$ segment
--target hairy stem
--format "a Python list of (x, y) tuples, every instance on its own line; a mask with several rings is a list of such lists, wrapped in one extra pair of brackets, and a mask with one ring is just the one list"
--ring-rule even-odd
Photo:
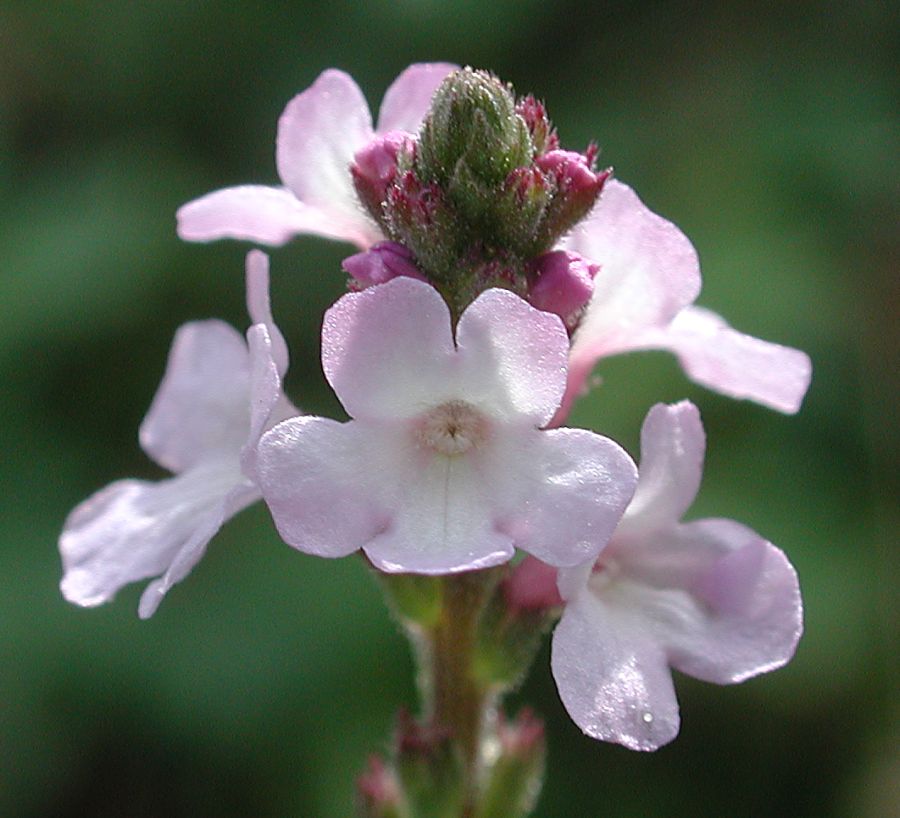
[(429, 683), (430, 701), (426, 703), (426, 715), (435, 727), (447, 729), (460, 748), (465, 762), (467, 802), (471, 802), (476, 795), (482, 768), (484, 734), (493, 722), (495, 701), (492, 693), (476, 677), (473, 664), (478, 625), (487, 600), (495, 586), (496, 576), (491, 571), (480, 571), (442, 578), (443, 602), (440, 617), (429, 633), (431, 663)]

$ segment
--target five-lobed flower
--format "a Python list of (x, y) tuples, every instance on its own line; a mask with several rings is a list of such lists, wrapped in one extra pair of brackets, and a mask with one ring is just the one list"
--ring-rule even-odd
[(811, 363), (806, 353), (737, 332), (715, 313), (694, 305), (701, 286), (699, 259), (690, 241), (675, 225), (649, 210), (630, 187), (611, 179), (590, 215), (563, 241), (561, 246), (597, 264), (600, 268), (593, 280), (593, 293), (572, 339), (568, 385), (559, 419), (564, 419), (599, 359), (634, 350), (661, 349), (675, 353), (689, 378), (730, 397), (748, 399), (783, 412), (797, 412), (811, 380)]
[[(617, 530), (597, 561), (559, 571), (558, 589), (567, 606), (553, 635), (551, 665), (562, 701), (575, 722), (587, 735), (638, 750), (654, 750), (675, 738), (679, 728), (679, 716), (670, 667), (700, 679), (721, 684), (735, 683), (784, 665), (792, 656), (802, 631), (802, 606), (796, 573), (783, 552), (742, 524), (724, 518), (679, 522), (699, 490), (706, 442), (697, 407), (686, 401), (670, 406), (659, 404), (651, 409), (642, 427), (639, 478), (636, 492)], [(532, 571), (538, 586), (546, 579)]]
[[(357, 198), (349, 168), (360, 151), (366, 165), (377, 170), (385, 163), (387, 147), (397, 148), (401, 133), (416, 133), (437, 87), (454, 66), (442, 62), (410, 65), (396, 79), (386, 93), (381, 106), (377, 128), (373, 130), (371, 114), (362, 92), (349, 75), (335, 68), (324, 71), (310, 87), (292, 99), (280, 117), (276, 145), (276, 164), (283, 186), (244, 185), (216, 191), (183, 205), (177, 213), (179, 236), (188, 241), (207, 241), (229, 237), (278, 246), (301, 234), (312, 234), (353, 243), (364, 249), (383, 238), (377, 225), (365, 214)], [(373, 142), (381, 149), (374, 155), (370, 146)]]
[(494, 289), (481, 294), (460, 317), (454, 336), (448, 306), (430, 284), (402, 276), (387, 283), (345, 296), (327, 312), (321, 339), (324, 373), (352, 419), (346, 423), (308, 415), (281, 422), (261, 438), (258, 457), (259, 482), (282, 538), (295, 548), (321, 556), (340, 557), (362, 548), (374, 565), (383, 571), (440, 574), (483, 568), (510, 560), (517, 546), (554, 566), (573, 566), (598, 554), (615, 527), (633, 491), (636, 475), (634, 463), (616, 443), (592, 432), (576, 429), (541, 430), (557, 410), (565, 385), (568, 336), (559, 318), (534, 308), (509, 291)]
[(143, 619), (152, 615), (169, 589), (190, 573), (223, 523), (262, 496), (252, 477), (256, 443), (267, 426), (297, 413), (280, 389), (288, 364), (287, 347), (271, 316), (268, 289), (268, 258), (258, 250), (249, 252), (246, 264), (248, 310), (253, 323), (245, 341), (233, 327), (217, 320), (191, 322), (178, 329), (171, 349), (165, 374), (140, 431), (140, 444), (149, 456), (176, 475), (158, 482), (130, 479), (116, 481), (78, 505), (67, 518), (59, 543), (64, 572), (60, 589), (68, 601), (84, 606), (94, 606), (111, 600), (121, 586), (155, 576), (141, 597), (139, 612)]

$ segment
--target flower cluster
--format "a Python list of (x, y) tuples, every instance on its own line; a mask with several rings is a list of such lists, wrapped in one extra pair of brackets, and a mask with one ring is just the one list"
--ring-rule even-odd
[[(175, 475), (157, 483), (125, 479), (101, 490), (70, 513), (60, 540), (65, 598), (84, 606), (106, 602), (126, 583), (153, 577), (140, 602), (141, 617), (151, 616), (166, 592), (189, 573), (222, 523), (251, 503), (263, 498), (284, 541), (304, 553), (338, 558), (360, 550), (380, 574), (453, 577), (502, 565), (503, 582), (484, 585), (489, 603), (506, 605), (507, 622), (560, 617), (553, 637), (552, 668), (564, 706), (586, 734), (640, 750), (656, 749), (678, 733), (678, 713), (669, 667), (715, 683), (732, 683), (779, 666), (791, 657), (802, 628), (797, 577), (783, 553), (752, 531), (731, 520), (680, 521), (699, 489), (706, 440), (698, 411), (691, 403), (653, 406), (643, 424), (640, 469), (617, 443), (590, 430), (560, 428), (600, 358), (637, 349), (665, 349), (675, 353), (689, 377), (715, 390), (790, 413), (797, 411), (810, 380), (810, 362), (802, 352), (738, 333), (716, 314), (694, 305), (701, 289), (698, 256), (679, 228), (649, 210), (631, 189), (595, 166), (599, 150), (565, 151), (543, 105), (484, 72), (425, 63), (404, 70), (385, 95), (376, 128), (360, 89), (344, 72), (329, 70), (289, 103), (278, 124), (276, 163), (283, 187), (248, 185), (217, 191), (185, 205), (178, 212), (178, 235), (194, 242), (228, 237), (277, 246), (304, 232), (357, 245), (344, 262), (349, 291), (324, 314), (321, 362), (327, 379), (351, 419), (344, 422), (299, 413), (281, 391), (288, 350), (268, 308), (268, 258), (256, 249), (247, 256), (247, 300), (251, 323), (245, 339), (221, 321), (194, 322), (178, 329), (163, 380), (139, 434), (144, 451)], [(367, 787), (366, 799), (401, 785)]]

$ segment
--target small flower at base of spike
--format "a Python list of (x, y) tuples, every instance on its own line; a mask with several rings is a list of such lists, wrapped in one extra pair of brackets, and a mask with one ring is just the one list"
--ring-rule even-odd
[(546, 760), (546, 743), (543, 723), (528, 707), (522, 709), (514, 719), (507, 720), (502, 713), (498, 714), (495, 739), (497, 747), (496, 757), (490, 765), (486, 783), (478, 799), (478, 806), (474, 813), (474, 818), (524, 818), (532, 814), (543, 782)]
[(388, 767), (379, 755), (371, 755), (368, 760), (366, 770), (357, 780), (357, 812), (361, 818), (412, 818), (401, 792), (399, 781), (394, 770)]
[(408, 712), (400, 711), (396, 736), (395, 765), (401, 789), (412, 816), (425, 818), (462, 815), (468, 797), (466, 765), (460, 748), (447, 728), (420, 724)]

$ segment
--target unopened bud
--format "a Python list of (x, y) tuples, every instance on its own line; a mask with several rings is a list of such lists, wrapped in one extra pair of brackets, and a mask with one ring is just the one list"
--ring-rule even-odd
[(524, 558), (504, 581), (502, 587), (507, 605), (515, 611), (534, 611), (561, 606), (563, 602), (557, 587), (557, 569), (529, 555)]
[(423, 183), (414, 171), (404, 171), (388, 191), (385, 211), (389, 235), (398, 242), (410, 248), (422, 270), (427, 272), (429, 279), (445, 275), (454, 268), (459, 253), (459, 226), (455, 212), (446, 204), (444, 191), (435, 183)]
[(531, 136), (535, 154), (542, 154), (557, 149), (559, 145), (559, 139), (547, 115), (544, 104), (530, 94), (520, 100), (516, 106), (516, 111), (524, 120)]
[(593, 292), (593, 281), (599, 269), (599, 265), (589, 262), (577, 253), (559, 250), (543, 254), (529, 263), (529, 277), (532, 283), (529, 289), (529, 299), (532, 305), (538, 309), (559, 315), (571, 330), (580, 312), (590, 299)]
[(524, 818), (532, 813), (543, 779), (546, 752), (543, 723), (526, 707), (514, 720), (506, 721), (501, 714), (498, 720), (497, 731), (500, 752), (490, 771), (489, 778), (477, 812), (478, 818)]
[(369, 758), (366, 771), (357, 779), (357, 796), (360, 814), (366, 818), (400, 818), (409, 814), (404, 806), (398, 780), (393, 770), (389, 769), (379, 756), (374, 755)]
[(381, 224), (383, 219), (383, 206), (388, 189), (395, 179), (398, 171), (398, 163), (403, 155), (408, 156), (410, 162), (415, 150), (415, 141), (409, 134), (399, 131), (391, 131), (378, 136), (357, 152), (350, 169), (355, 189), (361, 201), (371, 215)]
[(425, 281), (425, 278), (416, 266), (414, 256), (406, 247), (394, 242), (381, 242), (372, 246), (370, 250), (347, 257), (341, 263), (342, 268), (362, 288), (384, 283), (399, 276), (405, 276)]
[[(531, 162), (533, 148), (526, 123), (516, 112), (514, 98), (510, 88), (488, 72), (465, 68), (448, 75), (435, 94), (423, 126), (416, 166), (422, 178), (449, 185), (453, 179), (462, 177), (467, 183), (469, 175), (475, 183), (491, 188), (503, 183), (512, 169)], [(469, 191), (459, 191), (463, 198)]]
[(514, 169), (506, 179), (502, 190), (495, 199), (494, 209), (496, 216), (494, 221), (496, 235), (495, 244), (505, 247), (522, 256), (527, 256), (532, 246), (535, 233), (542, 221), (547, 207), (551, 200), (552, 189), (548, 185), (544, 174), (534, 167), (520, 167)]
[(585, 155), (573, 151), (561, 150), (554, 150), (536, 158), (535, 163), (540, 169), (555, 179), (562, 190), (575, 194), (595, 194), (599, 192), (598, 182), (598, 175), (592, 171)]
[(553, 150), (535, 159), (535, 164), (555, 185), (556, 189), (540, 230), (540, 238), (545, 247), (536, 246), (536, 250), (545, 249), (555, 244), (558, 239), (585, 217), (595, 204), (606, 181), (612, 173), (611, 168), (596, 173), (592, 167), (598, 149), (592, 145), (586, 154), (562, 150)]
[(396, 757), (398, 776), (412, 815), (419, 816), (457, 815), (461, 813), (465, 801), (464, 764), (459, 746), (452, 739), (448, 731), (437, 727), (416, 723), (408, 713), (401, 712), (398, 722)]

